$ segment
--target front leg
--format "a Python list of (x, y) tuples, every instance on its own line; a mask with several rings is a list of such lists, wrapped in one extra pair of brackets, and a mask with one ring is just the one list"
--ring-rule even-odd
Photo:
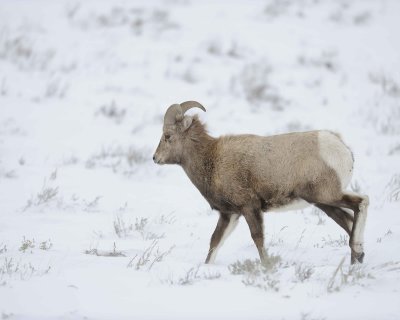
[(230, 214), (221, 212), (217, 225), (212, 235), (210, 243), (210, 248), (207, 257), (205, 261), (206, 264), (214, 262), (217, 254), (218, 249), (221, 247), (225, 240), (231, 233), (235, 228), (238, 223), (239, 214)]

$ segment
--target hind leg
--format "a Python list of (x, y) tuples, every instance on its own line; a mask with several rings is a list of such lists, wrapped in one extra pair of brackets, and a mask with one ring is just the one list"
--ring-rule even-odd
[(351, 234), (351, 231), (353, 227), (353, 221), (354, 219), (352, 215), (348, 212), (341, 208), (318, 203), (314, 205), (319, 208), (319, 209), (323, 211), (339, 225), (344, 229), (349, 236), (350, 238)]
[(365, 255), (364, 252), (364, 232), (367, 216), (367, 211), (369, 203), (369, 197), (356, 194), (347, 193), (343, 193), (340, 200), (334, 201), (332, 203), (328, 203), (328, 205), (347, 208), (353, 210), (354, 214), (354, 220), (350, 236), (351, 260), (352, 265), (357, 262), (362, 263)]

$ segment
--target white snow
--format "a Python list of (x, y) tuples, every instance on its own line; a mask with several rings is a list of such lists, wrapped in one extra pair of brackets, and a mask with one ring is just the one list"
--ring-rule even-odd
[[(400, 44), (400, 2), (396, 0), (315, 1), (311, 0), (219, 1), (99, 1), (1, 0), (0, 5), (0, 315), (2, 319), (380, 319), (400, 319)], [(207, 107), (207, 113), (197, 111), (213, 136), (235, 133), (273, 134), (314, 129), (326, 129), (338, 132), (355, 153), (355, 170), (350, 190), (369, 195), (370, 205), (365, 234), (365, 264), (350, 269), (350, 252), (344, 232), (324, 214), (313, 208), (265, 215), (265, 241), (270, 253), (282, 257), (275, 273), (234, 274), (234, 262), (257, 259), (258, 255), (243, 218), (219, 252), (214, 265), (204, 265), (210, 238), (218, 218), (178, 166), (155, 166), (152, 156), (161, 134), (163, 116), (168, 105), (195, 99)]]

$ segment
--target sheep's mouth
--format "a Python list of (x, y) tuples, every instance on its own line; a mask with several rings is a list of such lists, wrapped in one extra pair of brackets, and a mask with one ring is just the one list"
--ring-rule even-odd
[(155, 164), (161, 165), (165, 164), (165, 161), (161, 161), (163, 160), (156, 157), (153, 157), (153, 160)]

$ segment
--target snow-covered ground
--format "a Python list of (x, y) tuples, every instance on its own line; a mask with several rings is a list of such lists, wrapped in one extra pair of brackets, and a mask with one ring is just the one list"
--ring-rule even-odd
[[(279, 0), (249, 1), (55, 1), (1, 0), (0, 5), (0, 315), (2, 319), (335, 319), (400, 319), (400, 46), (400, 4), (398, 0), (368, 1)], [(266, 272), (256, 261), (258, 255), (244, 220), (221, 249), (214, 265), (203, 265), (210, 237), (218, 218), (178, 166), (155, 166), (151, 158), (160, 137), (164, 112), (171, 103), (197, 99), (207, 108), (207, 114), (197, 111), (213, 136), (230, 133), (272, 134), (323, 128), (338, 131), (352, 148), (356, 159), (351, 189), (370, 195), (370, 207), (366, 230), (366, 256), (364, 265), (351, 267), (347, 239), (343, 231), (319, 210), (311, 209), (265, 215), (266, 244), (270, 253), (282, 258), (275, 270)]]

